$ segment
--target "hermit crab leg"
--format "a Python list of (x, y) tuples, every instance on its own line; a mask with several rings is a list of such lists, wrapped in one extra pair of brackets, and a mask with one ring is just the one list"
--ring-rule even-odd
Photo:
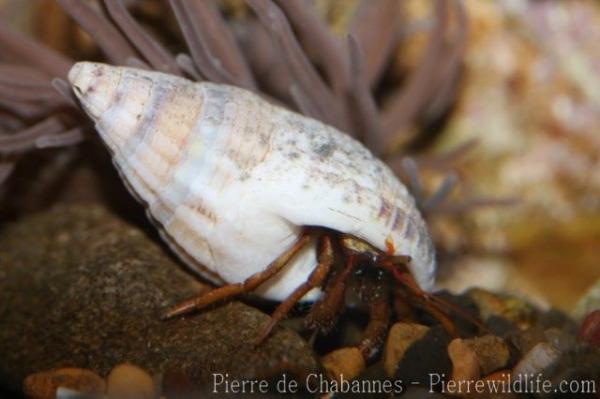
[(314, 304), (305, 319), (305, 324), (308, 329), (319, 329), (321, 333), (325, 334), (329, 332), (335, 324), (338, 314), (344, 303), (346, 287), (346, 281), (354, 266), (354, 255), (348, 255), (344, 268), (339, 272), (333, 276), (326, 286), (322, 298)]
[(458, 332), (454, 324), (442, 309), (444, 307), (455, 312), (464, 319), (469, 321), (482, 330), (486, 331), (487, 329), (483, 324), (470, 315), (466, 313), (461, 309), (454, 305), (425, 292), (420, 288), (410, 273), (402, 272), (396, 267), (390, 263), (385, 261), (380, 262), (381, 266), (390, 271), (398, 282), (399, 282), (412, 293), (414, 297), (419, 298), (423, 309), (437, 319), (448, 333), (453, 336), (458, 336)]
[(455, 337), (459, 337), (459, 333), (455, 325), (445, 313), (437, 306), (433, 303), (424, 301), (421, 305), (424, 310), (438, 320), (444, 329), (450, 336)]
[(378, 351), (385, 339), (390, 321), (390, 317), (391, 309), (389, 301), (389, 295), (379, 295), (369, 301), (369, 320), (364, 332), (363, 330), (361, 341), (357, 346), (361, 353), (366, 362), (373, 357)]
[(262, 343), (268, 336), (273, 328), (281, 319), (285, 317), (292, 307), (307, 293), (312, 289), (321, 285), (328, 274), (334, 259), (333, 251), (331, 241), (328, 236), (322, 236), (322, 244), (319, 255), (319, 263), (305, 282), (299, 286), (282, 302), (278, 306), (272, 314), (269, 322), (262, 331), (257, 340), (257, 344)]
[(219, 287), (197, 297), (186, 301), (176, 306), (165, 314), (164, 319), (168, 319), (180, 315), (188, 313), (194, 310), (203, 308), (211, 304), (240, 294), (254, 291), (263, 283), (271, 278), (276, 274), (288, 263), (290, 259), (302, 249), (310, 240), (310, 234), (303, 234), (294, 244), (291, 248), (286, 251), (276, 259), (264, 270), (251, 276), (241, 283), (230, 284)]

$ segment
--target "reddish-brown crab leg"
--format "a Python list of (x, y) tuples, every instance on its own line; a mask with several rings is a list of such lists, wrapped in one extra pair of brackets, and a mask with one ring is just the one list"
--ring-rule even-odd
[(454, 324), (439, 308), (434, 301), (434, 297), (423, 291), (418, 285), (410, 273), (406, 272), (402, 273), (395, 265), (388, 262), (381, 262), (381, 265), (385, 268), (391, 271), (396, 279), (415, 295), (415, 297), (421, 299), (421, 307), (439, 321), (443, 328), (453, 337), (458, 337), (458, 332)]
[(448, 334), (454, 338), (458, 338), (460, 335), (455, 325), (445, 313), (437, 306), (434, 303), (426, 301), (422, 301), (421, 307), (428, 313), (438, 320), (444, 329)]
[(277, 323), (286, 316), (292, 307), (307, 293), (312, 289), (321, 285), (328, 274), (334, 259), (333, 251), (330, 238), (326, 235), (322, 237), (322, 243), (320, 247), (319, 260), (318, 264), (305, 282), (299, 286), (282, 302), (278, 306), (272, 314), (269, 322), (262, 331), (257, 340), (257, 344), (262, 343), (268, 336)]
[(361, 341), (357, 346), (360, 351), (365, 361), (369, 360), (377, 353), (384, 341), (387, 334), (388, 328), (390, 321), (390, 312), (389, 295), (386, 294), (371, 298), (369, 302), (369, 321), (362, 335)]
[(323, 333), (329, 332), (333, 327), (337, 318), (338, 313), (343, 305), (346, 287), (346, 281), (354, 266), (354, 255), (349, 255), (343, 269), (331, 278), (333, 279), (326, 285), (322, 299), (315, 303), (306, 317), (305, 322), (306, 327), (310, 329), (318, 329)]
[(391, 271), (395, 278), (417, 297), (421, 299), (421, 307), (426, 311), (436, 318), (450, 335), (457, 337), (459, 334), (454, 324), (444, 312), (441, 308), (445, 307), (455, 312), (461, 317), (469, 321), (481, 329), (487, 332), (487, 328), (479, 321), (456, 306), (427, 293), (419, 287), (411, 274), (407, 272), (403, 273), (395, 266), (387, 262), (382, 262), (381, 265), (388, 270)]
[(295, 254), (299, 252), (310, 240), (309, 234), (303, 234), (294, 244), (294, 245), (275, 260), (264, 270), (251, 276), (241, 283), (229, 284), (212, 290), (199, 296), (186, 301), (178, 305), (165, 314), (165, 319), (188, 313), (194, 310), (199, 309), (216, 302), (242, 293), (251, 292), (258, 288), (260, 285), (271, 278), (283, 268)]

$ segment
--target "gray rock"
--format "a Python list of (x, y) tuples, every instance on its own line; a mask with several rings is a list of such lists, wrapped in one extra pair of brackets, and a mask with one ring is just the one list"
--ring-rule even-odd
[(513, 371), (513, 375), (536, 375), (545, 369), (555, 364), (561, 355), (560, 351), (551, 345), (545, 342), (541, 342), (533, 347), (520, 361), (515, 367)]
[(563, 381), (579, 381), (582, 385), (582, 390), (585, 389), (583, 385), (588, 384), (589, 391), (594, 383), (597, 390), (600, 385), (600, 348), (596, 349), (584, 344), (578, 344), (562, 353), (559, 359), (553, 364), (545, 369), (543, 375), (551, 381), (553, 386), (557, 387)]
[(482, 375), (486, 375), (506, 367), (510, 359), (510, 352), (508, 347), (502, 339), (493, 335), (486, 335), (479, 337), (465, 340), (465, 344), (473, 350), (476, 354)]
[(576, 346), (577, 342), (575, 335), (572, 334), (557, 328), (550, 328), (544, 332), (547, 342), (557, 349), (562, 353), (564, 353), (570, 350)]
[(272, 336), (257, 348), (252, 342), (268, 318), (264, 313), (238, 302), (231, 302), (191, 316), (163, 322), (159, 317), (171, 306), (207, 288), (171, 259), (166, 252), (137, 229), (126, 225), (99, 207), (61, 208), (28, 218), (0, 229), (0, 366), (0, 386), (18, 391), (24, 378), (31, 373), (59, 367), (78, 367), (92, 370), (104, 376), (118, 363), (133, 363), (156, 375), (161, 374), (180, 375), (195, 383), (210, 382), (213, 373), (226, 372), (232, 377), (267, 378), (285, 371), (301, 378), (319, 368), (310, 346), (292, 330), (277, 328)]

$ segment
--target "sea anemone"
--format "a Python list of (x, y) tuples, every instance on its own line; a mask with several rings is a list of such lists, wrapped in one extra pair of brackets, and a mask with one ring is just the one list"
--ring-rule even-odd
[[(455, 174), (448, 173), (437, 192), (425, 199), (417, 171), (417, 162), (405, 156), (414, 154), (432, 140), (430, 127), (442, 119), (453, 103), (460, 74), (460, 62), (465, 44), (467, 24), (464, 8), (460, 1), (434, 1), (427, 42), (417, 66), (406, 74), (398, 85), (388, 81), (386, 73), (407, 29), (400, 24), (401, 2), (390, 0), (374, 3), (364, 0), (357, 3), (347, 32), (341, 38), (335, 35), (313, 7), (301, 0), (250, 0), (236, 6), (244, 9), (244, 17), (226, 18), (215, 2), (170, 0), (153, 4), (166, 13), (174, 14), (179, 32), (169, 33), (169, 26), (144, 25), (132, 16), (132, 10), (142, 15), (141, 2), (131, 2), (131, 11), (119, 0), (105, 0), (93, 3), (70, 0), (58, 0), (59, 5), (89, 34), (100, 49), (104, 62), (152, 69), (193, 79), (234, 85), (258, 92), (267, 99), (332, 125), (361, 140), (372, 152), (381, 157), (408, 183), (425, 213), (437, 208), (456, 183)], [(0, 56), (0, 129), (0, 182), (7, 184), (16, 163), (26, 155), (51, 147), (69, 147), (79, 143), (92, 131), (64, 80), (73, 60), (8, 27), (5, 22), (0, 21), (0, 42), (4, 50)], [(449, 162), (473, 145), (467, 143), (450, 153), (421, 159), (421, 163), (448, 170)], [(489, 204), (487, 200), (476, 200), (468, 205)], [(4, 197), (10, 197), (10, 188), (4, 187)], [(179, 34), (183, 37), (186, 45), (176, 39)]]

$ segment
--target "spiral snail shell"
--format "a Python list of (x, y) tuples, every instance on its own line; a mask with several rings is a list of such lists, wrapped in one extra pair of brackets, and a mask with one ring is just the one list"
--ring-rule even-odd
[[(173, 250), (192, 268), (217, 284), (240, 282), (263, 269), (297, 239), (305, 226), (321, 226), (357, 237), (383, 251), (393, 248), (393, 254), (410, 256), (409, 269), (421, 289), (428, 291), (433, 288), (435, 269), (434, 250), (425, 223), (406, 189), (386, 166), (358, 142), (332, 127), (269, 103), (251, 92), (235, 87), (204, 82), (195, 83), (182, 78), (161, 73), (87, 62), (74, 64), (68, 76), (76, 95), (112, 154), (114, 163), (133, 194), (146, 205), (149, 215)], [(260, 288), (256, 293), (269, 299), (282, 300), (307, 278), (318, 263), (314, 242), (295, 255), (282, 271)], [(305, 296), (304, 300), (314, 300), (320, 293), (316, 287)]]

